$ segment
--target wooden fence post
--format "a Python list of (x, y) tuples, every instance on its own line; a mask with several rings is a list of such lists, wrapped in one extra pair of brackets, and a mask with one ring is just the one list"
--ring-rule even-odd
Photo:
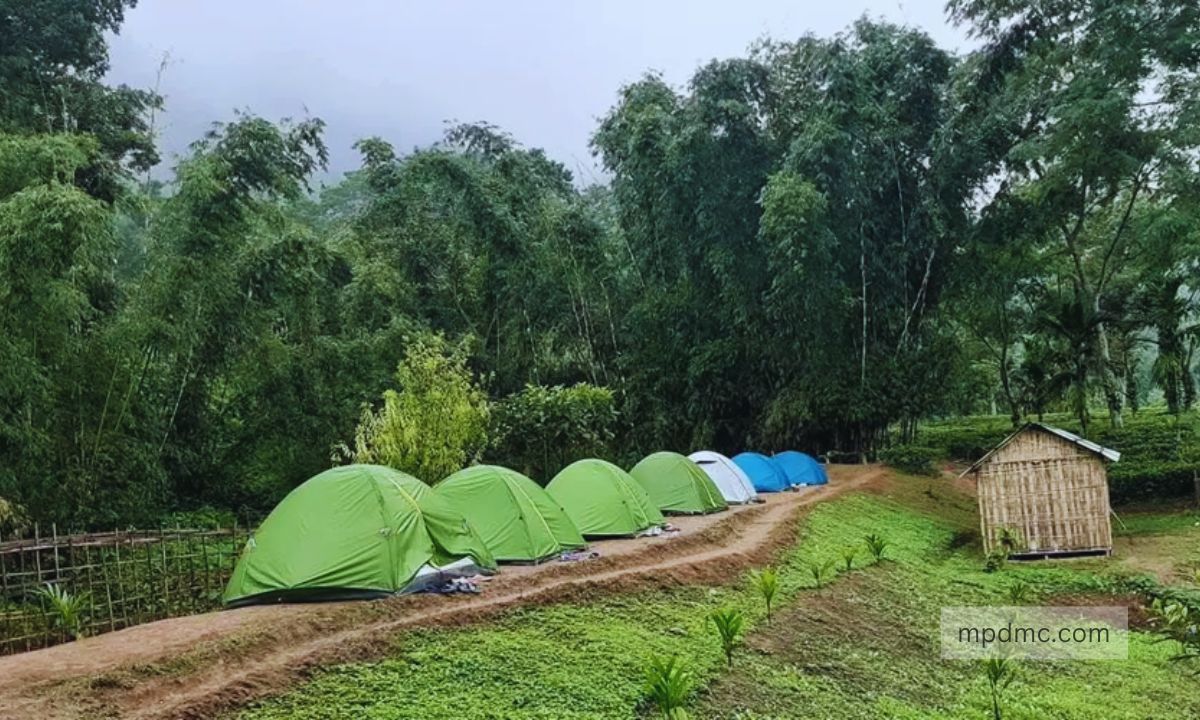
[(35, 539), (33, 552), (34, 556), (34, 563), (36, 572), (34, 585), (40, 585), (42, 574), (41, 570), (40, 553), (41, 538), (39, 525), (35, 522)]
[(54, 567), (54, 582), (61, 585), (61, 573), (58, 546), (58, 540), (57, 527), (56, 522), (52, 524), (52, 548)]
[(121, 543), (120, 533), (118, 529), (115, 533), (115, 558), (114, 565), (116, 577), (117, 591), (117, 595), (120, 600), (122, 627), (128, 626), (127, 611), (127, 598), (124, 592), (124, 585), (122, 576), (120, 547)]

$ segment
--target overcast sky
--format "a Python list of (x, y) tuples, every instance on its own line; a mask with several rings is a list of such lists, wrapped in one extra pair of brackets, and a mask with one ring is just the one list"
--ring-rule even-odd
[(111, 82), (152, 88), (164, 52), (170, 56), (160, 84), (168, 112), (158, 121), (167, 165), (216, 120), (228, 120), (236, 109), (247, 109), (269, 118), (316, 116), (325, 119), (334, 175), (358, 167), (353, 142), (378, 134), (403, 151), (439, 140), (446, 120), (486, 120), (502, 126), (525, 145), (544, 147), (550, 156), (565, 163), (584, 184), (601, 177), (587, 145), (598, 120), (613, 105), (619, 88), (651, 69), (661, 71), (669, 82), (682, 87), (697, 66), (712, 59), (743, 55), (753, 41), (764, 36), (790, 40), (808, 32), (825, 37), (841, 31), (862, 14), (924, 28), (941, 46), (962, 51), (970, 45), (963, 32), (945, 21), (944, 0), (693, 0), (684, 3), (659, 0), (561, 0), (484, 2), (360, 0), (141, 0), (111, 44)]

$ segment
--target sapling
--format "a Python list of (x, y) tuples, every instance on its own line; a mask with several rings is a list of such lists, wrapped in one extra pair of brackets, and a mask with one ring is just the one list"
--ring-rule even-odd
[(744, 625), (744, 617), (740, 610), (732, 608), (722, 608), (711, 612), (710, 618), (715, 626), (729, 667), (732, 667), (733, 652), (741, 637)]
[(992, 720), (1003, 720), (1002, 707), (1003, 693), (1015, 678), (1016, 668), (1012, 660), (1002, 657), (994, 657), (984, 661), (984, 671), (989, 687), (992, 710)]
[(78, 639), (83, 637), (84, 616), (89, 604), (89, 598), (86, 593), (74, 594), (53, 583), (46, 583), (45, 586), (34, 591), (34, 596), (41, 601), (51, 620), (52, 625), (72, 639)]
[(845, 572), (850, 572), (853, 568), (853, 563), (857, 556), (859, 551), (858, 547), (854, 546), (849, 546), (844, 549), (842, 553), (842, 557), (844, 564), (844, 568)]
[(880, 563), (884, 558), (885, 549), (889, 546), (889, 542), (878, 534), (872, 533), (864, 537), (865, 544), (873, 559), (874, 563)]
[(823, 586), (835, 571), (835, 560), (831, 559), (821, 563), (813, 562), (809, 564), (809, 570), (812, 577), (814, 579), (815, 587), (819, 588)]
[(1025, 581), (1018, 579), (1008, 586), (1007, 593), (1009, 602), (1013, 605), (1022, 605), (1029, 601), (1033, 595), (1032, 587)]
[(646, 668), (646, 694), (662, 713), (664, 720), (687, 720), (688, 715), (683, 706), (694, 685), (694, 676), (685, 663), (675, 656), (664, 658), (656, 656), (650, 659)]
[(752, 575), (752, 580), (755, 587), (765, 602), (766, 610), (767, 622), (770, 623), (772, 615), (772, 603), (778, 589), (778, 574), (774, 569), (768, 567)]

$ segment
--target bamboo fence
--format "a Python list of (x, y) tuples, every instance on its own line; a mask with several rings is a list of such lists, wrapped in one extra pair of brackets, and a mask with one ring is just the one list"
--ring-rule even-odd
[(0, 655), (42, 648), (72, 639), (39, 591), (51, 585), (83, 599), (79, 633), (90, 636), (164, 618), (208, 611), (220, 607), (220, 597), (249, 533), (241, 527), (219, 530), (161, 529), (148, 531), (126, 530), (86, 534), (62, 534), (52, 525), (48, 536), (37, 526), (29, 537), (0, 538)]

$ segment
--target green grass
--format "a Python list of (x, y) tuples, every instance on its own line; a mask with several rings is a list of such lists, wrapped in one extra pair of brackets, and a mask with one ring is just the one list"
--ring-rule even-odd
[[(797, 602), (775, 622), (781, 632), (760, 642), (751, 660), (710, 685), (695, 714), (703, 718), (786, 718), (798, 716), (852, 718), (987, 718), (988, 700), (981, 670), (975, 664), (940, 661), (936, 644), (938, 612), (942, 606), (981, 603), (1004, 604), (1008, 587), (1018, 578), (1030, 584), (1041, 600), (1076, 597), (1119, 585), (1111, 563), (1103, 560), (1010, 565), (1003, 573), (983, 573), (977, 550), (948, 550), (954, 525), (888, 502), (862, 499), (854, 501), (896, 537), (895, 561), (843, 578), (826, 590)], [(1143, 633), (1134, 633), (1129, 661), (1081, 663), (1023, 663), (1010, 695), (1007, 719), (1186, 718), (1200, 714), (1200, 682), (1168, 659), (1170, 650)], [(819, 526), (854, 507), (838, 504), (812, 519)], [(857, 513), (840, 521), (857, 524)]]
[[(686, 660), (704, 687), (688, 708), (694, 718), (985, 718), (987, 695), (981, 672), (972, 664), (941, 661), (935, 643), (938, 612), (943, 605), (1002, 603), (1011, 582), (1021, 577), (1042, 597), (1073, 596), (1112, 586), (1113, 564), (1102, 560), (1010, 566), (1003, 573), (985, 574), (977, 547), (956, 547), (970, 518), (969, 505), (933, 480), (900, 482), (889, 497), (851, 496), (819, 506), (806, 519), (801, 539), (781, 562), (775, 620), (767, 627), (762, 599), (746, 580), (733, 588), (694, 587), (528, 609), (481, 627), (413, 632), (402, 636), (388, 660), (330, 668), (297, 690), (241, 713), (243, 720), (342, 718), (400, 719), (405, 718), (635, 718), (652, 716), (644, 701), (644, 667), (649, 657), (677, 655)], [(1024, 665), (1011, 691), (1011, 718), (1178, 718), (1200, 716), (1200, 681), (1166, 659), (1167, 648), (1135, 633), (1129, 662)], [(807, 566), (835, 558), (872, 531), (888, 539), (887, 561), (872, 567), (864, 550), (855, 561), (855, 569), (816, 591)], [(728, 672), (708, 614), (722, 605), (745, 612), (749, 634)]]
[(1200, 511), (1188, 509), (1175, 509), (1162, 512), (1147, 512), (1121, 513), (1119, 521), (1114, 522), (1114, 534), (1136, 536), (1174, 533), (1200, 533)]

